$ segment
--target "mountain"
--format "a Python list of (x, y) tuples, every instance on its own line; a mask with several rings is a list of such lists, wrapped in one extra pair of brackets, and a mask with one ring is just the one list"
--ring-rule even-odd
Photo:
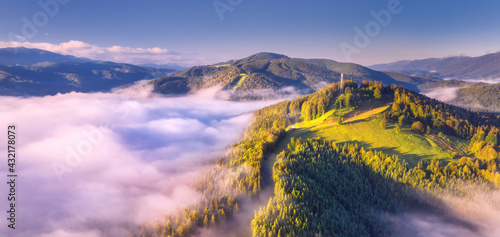
[(401, 73), (387, 72), (376, 71), (366, 67), (357, 64), (351, 63), (343, 63), (332, 60), (324, 59), (301, 59), (301, 60), (318, 65), (322, 66), (330, 70), (342, 73), (346, 75), (369, 80), (375, 80), (380, 81), (386, 84), (390, 83), (386, 83), (396, 80), (400, 83), (394, 82), (397, 84), (405, 86), (409, 88), (415, 89), (414, 85), (418, 85), (440, 81), (440, 79), (430, 76), (422, 77), (414, 76), (410, 76)]
[(110, 62), (45, 62), (29, 66), (18, 66), (0, 65), (0, 95), (35, 96), (53, 95), (59, 93), (67, 93), (72, 91), (81, 92), (87, 92), (108, 91), (115, 87), (121, 86), (145, 79), (152, 79), (164, 75), (173, 71), (164, 69), (160, 70)]
[(232, 60), (228, 62), (232, 64), (233, 65), (240, 64), (242, 63), (255, 61), (262, 60), (267, 60), (286, 59), (290, 59), (289, 57), (285, 55), (267, 52), (261, 52), (256, 54), (255, 54), (239, 60)]
[(188, 68), (186, 67), (184, 67), (174, 63), (169, 63), (167, 64), (137, 64), (137, 66), (146, 67), (148, 67), (156, 69), (165, 69), (180, 70), (184, 70)]
[(92, 62), (92, 60), (84, 58), (79, 58), (74, 56), (57, 54), (52, 52), (39, 49), (32, 49), (21, 47), (17, 47), (15, 48), (0, 48), (0, 64), (5, 65), (32, 65), (44, 62), (78, 62), (76, 63), (85, 62)]
[(353, 63), (342, 63), (325, 59), (307, 59), (291, 58), (284, 55), (272, 53), (259, 53), (245, 58), (207, 66), (196, 66), (185, 70), (174, 75), (158, 78), (153, 82), (156, 92), (167, 94), (184, 94), (194, 90), (220, 85), (223, 90), (232, 91), (234, 94), (264, 89), (270, 89), (276, 91), (291, 87), (301, 91), (310, 92), (340, 80), (340, 74), (344, 73), (345, 79), (351, 79), (358, 82), (365, 80), (377, 80), (387, 84), (394, 84), (401, 85), (414, 90), (418, 90), (417, 85), (428, 82), (434, 82), (440, 80), (432, 77), (424, 78), (411, 77), (397, 73), (383, 73)]
[(495, 79), (500, 77), (500, 52), (498, 52), (476, 57), (469, 57), (463, 56), (457, 57), (437, 58), (433, 58), (418, 60), (407, 60), (384, 64), (378, 64), (370, 66), (369, 67), (375, 70), (402, 72), (414, 75), (421, 75), (424, 73), (433, 74), (442, 78), (473, 79)]

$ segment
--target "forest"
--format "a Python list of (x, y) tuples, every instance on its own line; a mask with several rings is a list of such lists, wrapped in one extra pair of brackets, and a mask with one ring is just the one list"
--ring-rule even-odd
[[(229, 151), (219, 159), (216, 165), (199, 180), (197, 188), (205, 196), (197, 203), (186, 207), (153, 223), (146, 223), (137, 231), (131, 231), (131, 236), (193, 236), (203, 229), (213, 229), (230, 220), (241, 210), (242, 200), (257, 198), (261, 194), (263, 163), (270, 153), (279, 153), (273, 167), (274, 195), (266, 206), (257, 211), (250, 225), (254, 236), (387, 236), (391, 234), (392, 228), (383, 217), (385, 213), (397, 213), (407, 210), (423, 210), (440, 212), (434, 196), (444, 193), (460, 196), (468, 195), (468, 190), (463, 188), (464, 182), (478, 185), (490, 190), (500, 188), (500, 175), (497, 168), (500, 163), (499, 127), (500, 115), (474, 112), (438, 101), (396, 85), (384, 86), (381, 82), (365, 81), (358, 83), (354, 81), (347, 81), (342, 85), (334, 83), (312, 94), (276, 104), (255, 112), (255, 118), (246, 131), (243, 139), (230, 147)], [(366, 149), (355, 142), (339, 144), (320, 138), (306, 139), (292, 137), (288, 144), (282, 144), (291, 126), (299, 122), (306, 122), (319, 118), (329, 111), (349, 108), (352, 112), (370, 100), (390, 101), (390, 108), (377, 116), (383, 126), (391, 125), (410, 128), (416, 134), (437, 134), (444, 139), (451, 136), (469, 141), (468, 153), (461, 156), (456, 154), (451, 160), (428, 159), (419, 161), (417, 165), (411, 166), (403, 159), (374, 150)], [(343, 126), (339, 115), (339, 126)]]

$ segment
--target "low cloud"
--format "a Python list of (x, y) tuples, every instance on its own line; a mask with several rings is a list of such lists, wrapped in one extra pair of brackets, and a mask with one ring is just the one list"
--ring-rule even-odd
[(85, 57), (93, 60), (108, 61), (135, 64), (164, 64), (173, 63), (185, 66), (199, 65), (208, 63), (203, 57), (195, 57), (189, 54), (183, 54), (158, 47), (148, 48), (137, 48), (122, 46), (117, 46), (105, 47), (74, 40), (58, 44), (46, 43), (18, 42), (14, 41), (8, 42), (0, 42), (0, 48), (9, 47), (17, 47), (36, 48), (53, 52), (65, 55), (72, 55), (78, 57)]
[(450, 102), (454, 100), (457, 96), (457, 91), (461, 88), (457, 87), (444, 87), (433, 89), (431, 90), (423, 93), (423, 94), (431, 98), (436, 99), (443, 102)]
[(390, 216), (388, 219), (393, 226), (395, 230), (394, 236), (424, 237), (440, 237), (449, 236), (466, 237), (470, 236), (485, 237), (495, 237), (500, 236), (500, 227), (498, 224), (500, 221), (500, 193), (498, 190), (492, 191), (485, 190), (479, 187), (467, 186), (468, 196), (462, 197), (444, 195), (439, 198), (442, 204), (443, 213), (447, 215), (440, 215), (425, 213), (406, 213), (396, 216)]
[[(17, 166), (19, 177), (17, 212), (16, 236), (124, 236), (133, 227), (144, 222), (157, 220), (181, 206), (197, 202), (201, 196), (193, 187), (196, 181), (214, 162), (227, 146), (240, 139), (245, 128), (252, 119), (251, 111), (276, 102), (239, 102), (221, 101), (203, 93), (182, 97), (162, 97), (151, 93), (151, 88), (142, 83), (134, 87), (116, 90), (112, 93), (72, 93), (33, 98), (0, 97), (0, 109), (2, 113), (1, 124), (15, 123), (17, 127), (17, 150), (19, 155)], [(12, 231), (1, 226), (0, 235), (8, 237)], [(0, 152), (6, 153), (6, 147), (0, 147)], [(0, 174), (6, 176), (4, 169)]]
[(310, 89), (298, 89), (294, 87), (290, 86), (279, 89), (259, 89), (239, 91), (240, 90), (223, 90), (217, 93), (217, 97), (219, 98), (235, 100), (265, 100), (288, 99), (292, 99), (314, 92)]
[(444, 78), (444, 80), (458, 80), (466, 82), (479, 83), (493, 84), (500, 83), (500, 78), (495, 78), (489, 77), (491, 78)]

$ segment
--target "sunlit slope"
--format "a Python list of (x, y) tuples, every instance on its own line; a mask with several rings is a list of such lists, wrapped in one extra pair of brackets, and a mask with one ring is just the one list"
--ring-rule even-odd
[[(305, 122), (295, 124), (296, 129), (288, 132), (284, 143), (288, 143), (291, 137), (300, 137), (304, 139), (317, 137), (324, 138), (336, 143), (356, 143), (367, 149), (382, 151), (386, 154), (391, 155), (397, 155), (401, 158), (405, 159), (410, 165), (414, 166), (422, 159), (431, 159), (435, 158), (447, 161), (451, 158), (452, 153), (463, 154), (467, 153), (468, 141), (451, 136), (447, 136), (448, 140), (442, 142), (437, 138), (435, 134), (427, 135), (422, 135), (412, 132), (409, 127), (402, 127), (398, 133), (395, 124), (387, 124), (387, 129), (383, 129), (376, 115), (389, 109), (389, 106), (379, 103), (373, 103), (365, 102), (365, 105), (355, 110), (349, 109), (337, 110), (333, 109), (329, 111), (323, 116), (317, 119)], [(339, 126), (337, 119), (339, 115), (344, 115), (344, 122)], [(442, 143), (445, 142), (448, 146)], [(448, 147), (449, 145), (453, 150)]]

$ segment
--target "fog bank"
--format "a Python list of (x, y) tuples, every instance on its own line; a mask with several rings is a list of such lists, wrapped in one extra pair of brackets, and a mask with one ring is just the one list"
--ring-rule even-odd
[[(276, 101), (254, 102), (236, 102), (217, 100), (209, 90), (185, 97), (164, 97), (152, 94), (152, 88), (142, 82), (132, 87), (116, 90), (112, 93), (71, 93), (52, 96), (27, 98), (9, 97), (0, 97), (1, 123), (5, 134), (7, 124), (14, 123), (17, 127), (17, 141), (16, 148), (18, 155), (16, 167), (19, 178), (16, 203), (18, 207), (16, 228), (15, 232), (8, 230), (4, 224), (0, 229), (0, 236), (7, 236), (14, 232), (18, 236), (115, 236), (128, 235), (129, 229), (146, 221), (155, 220), (181, 206), (198, 201), (201, 195), (192, 187), (196, 180), (214, 161), (220, 152), (224, 152), (225, 147), (239, 140), (244, 129), (252, 119), (252, 111), (277, 102)], [(7, 189), (1, 188), (0, 195), (5, 198)], [(6, 146), (0, 146), (0, 152), (6, 154)], [(6, 169), (1, 169), (1, 176), (6, 177)], [(7, 138), (1, 138), (4, 145)], [(3, 209), (7, 202), (2, 201)]]

